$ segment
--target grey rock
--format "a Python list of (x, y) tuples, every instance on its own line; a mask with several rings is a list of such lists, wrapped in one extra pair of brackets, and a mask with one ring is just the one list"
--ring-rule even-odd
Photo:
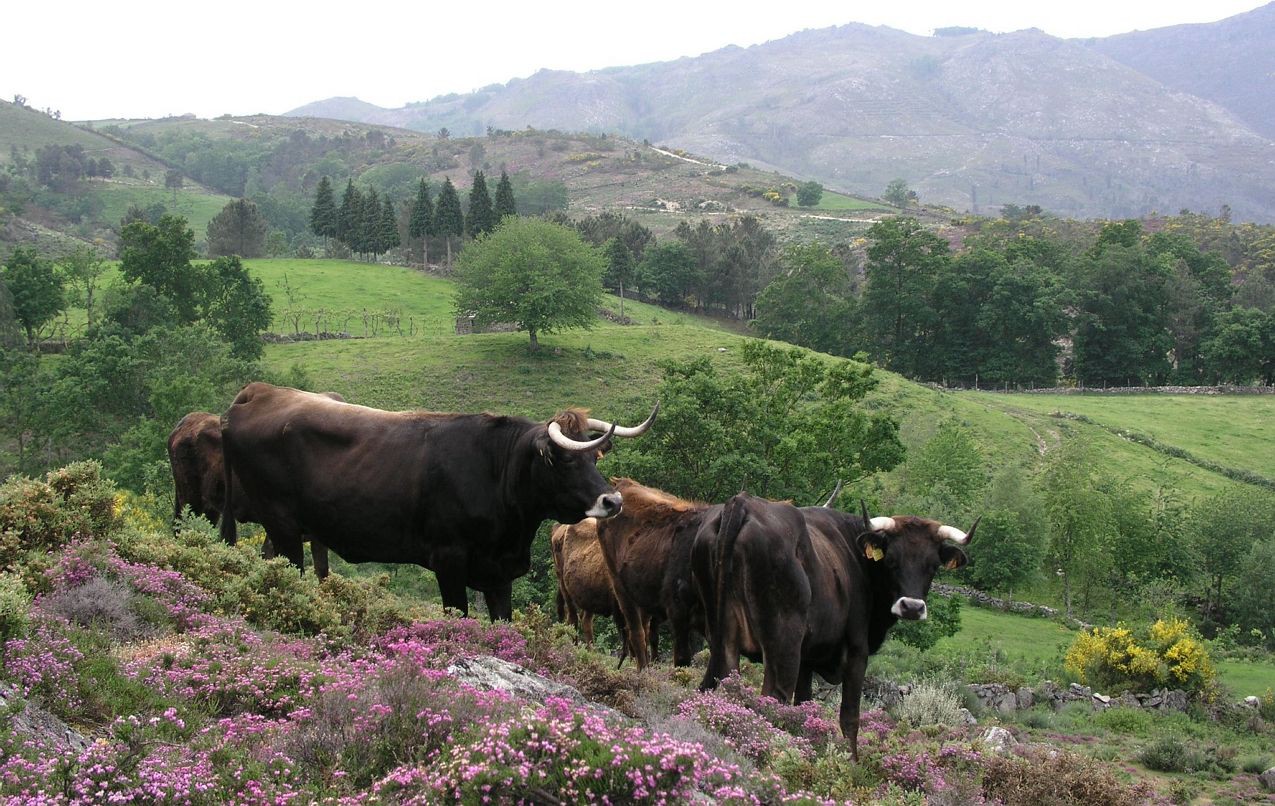
[(1183, 712), (1187, 710), (1189, 699), (1186, 691), (1176, 690), (1173, 690), (1164, 692), (1162, 703), (1160, 707), (1163, 710), (1169, 710)]
[(1029, 709), (1035, 705), (1035, 699), (1034, 692), (1028, 687), (1019, 687), (1016, 693), (1017, 709)]
[(1008, 752), (1009, 748), (1017, 744), (1017, 740), (1013, 736), (1006, 728), (995, 726), (988, 729), (984, 734), (982, 738), (983, 743), (993, 752), (1000, 753)]
[(1129, 708), (1137, 708), (1141, 707), (1141, 703), (1139, 699), (1136, 695), (1130, 693), (1126, 693), (1119, 696), (1113, 703), (1117, 705)]
[(1275, 791), (1275, 767), (1273, 767), (1268, 769), (1259, 775), (1259, 781), (1266, 790), (1271, 791)]
[(0, 710), (6, 711), (21, 704), (21, 709), (12, 719), (10, 723), (12, 731), (17, 734), (30, 737), (41, 744), (50, 745), (53, 750), (66, 753), (77, 753), (87, 748), (90, 743), (88, 739), (34, 702), (24, 701), (20, 690), (16, 686), (0, 682)]
[(615, 710), (588, 700), (577, 690), (569, 686), (555, 682), (515, 664), (490, 656), (472, 658), (459, 658), (446, 671), (463, 682), (480, 689), (503, 691), (533, 703), (543, 702), (550, 697), (563, 698), (579, 704), (585, 704), (605, 713), (620, 716)]
[(1104, 705), (1107, 705), (1112, 701), (1110, 696), (1098, 693), (1092, 695), (1092, 699)]
[(978, 725), (978, 721), (971, 711), (965, 708), (961, 708), (959, 712), (963, 723), (968, 726)]

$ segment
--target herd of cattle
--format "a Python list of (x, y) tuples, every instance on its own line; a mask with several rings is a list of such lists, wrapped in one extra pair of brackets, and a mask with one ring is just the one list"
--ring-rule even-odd
[(558, 520), (552, 539), (560, 612), (591, 641), (593, 615), (613, 616), (636, 663), (645, 668), (656, 654), (658, 626), (670, 623), (675, 665), (690, 665), (696, 632), (708, 639), (709, 660), (701, 688), (711, 688), (737, 668), (741, 654), (764, 664), (763, 693), (787, 702), (810, 700), (814, 673), (843, 686), (839, 725), (854, 749), (865, 666), (897, 619), (926, 619), (925, 598), (938, 567), (959, 568), (968, 560), (961, 548), (975, 533), (913, 516), (868, 517), (821, 506), (802, 507), (740, 493), (721, 505), (688, 501), (624, 478), (608, 483), (595, 466), (616, 438), (638, 437), (651, 427), (659, 408), (636, 427), (621, 427), (570, 408), (546, 422), (501, 415), (384, 411), (346, 403), (341, 397), (253, 383), (241, 390), (225, 414), (187, 414), (169, 437), (168, 447), (175, 485), (175, 517), (187, 507), (220, 526), (223, 539), (235, 543), (237, 522), (257, 522), (265, 528), (267, 553), (278, 551), (302, 568), (304, 540), (310, 540), (316, 575), (326, 576), (328, 548), (349, 562), (415, 563), (435, 572), (445, 606), (468, 613), (467, 587), (483, 593), (491, 619), (510, 619), (512, 582), (530, 569), (532, 541), (542, 521)]

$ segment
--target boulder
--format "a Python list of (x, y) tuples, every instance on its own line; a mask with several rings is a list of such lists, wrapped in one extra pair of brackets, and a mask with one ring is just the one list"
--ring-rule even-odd
[(1271, 767), (1259, 775), (1259, 780), (1263, 787), (1268, 791), (1275, 791), (1275, 767)]
[(961, 708), (959, 711), (960, 716), (964, 725), (969, 726), (973, 726), (978, 724), (978, 721), (971, 711), (965, 708)]
[(482, 656), (473, 658), (458, 658), (446, 671), (460, 681), (479, 689), (502, 691), (532, 703), (543, 703), (548, 697), (555, 697), (586, 705), (603, 712), (618, 716), (619, 712), (588, 700), (576, 689), (541, 676), (522, 667), (495, 657)]
[(35, 703), (24, 700), (18, 687), (5, 683), (0, 683), (0, 711), (16, 710), (9, 724), (13, 733), (29, 737), (37, 742), (68, 753), (77, 753), (87, 748), (90, 742), (87, 738)]
[(1011, 747), (1017, 744), (1017, 740), (1013, 736), (1006, 728), (995, 726), (988, 729), (982, 737), (982, 741), (990, 751), (997, 753), (1003, 753), (1008, 752)]
[(1016, 693), (1016, 698), (1017, 708), (1021, 710), (1029, 709), (1034, 706), (1035, 702), (1034, 692), (1029, 687), (1023, 686), (1018, 689)]
[(1160, 709), (1182, 712), (1186, 712), (1189, 702), (1189, 698), (1187, 692), (1180, 690), (1172, 690), (1164, 692)]

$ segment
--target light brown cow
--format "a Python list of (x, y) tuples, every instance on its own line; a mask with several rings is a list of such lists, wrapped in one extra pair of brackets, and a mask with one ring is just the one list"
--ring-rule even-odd
[(593, 619), (597, 615), (609, 616), (616, 620), (618, 630), (624, 635), (623, 619), (597, 537), (597, 519), (587, 518), (575, 524), (558, 524), (551, 533), (551, 547), (558, 581), (557, 606), (559, 619), (575, 627), (586, 644), (592, 645), (594, 641)]
[(624, 509), (619, 515), (598, 524), (598, 537), (627, 628), (629, 645), (641, 669), (649, 664), (656, 653), (657, 641), (654, 633), (660, 622), (669, 621), (673, 633), (675, 666), (688, 666), (692, 656), (692, 630), (703, 632), (703, 613), (691, 581), (691, 551), (701, 520), (720, 511), (721, 507), (685, 500), (626, 478), (614, 479), (616, 488), (624, 498)]

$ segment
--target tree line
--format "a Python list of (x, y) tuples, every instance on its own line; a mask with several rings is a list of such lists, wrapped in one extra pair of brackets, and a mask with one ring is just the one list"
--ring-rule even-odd
[[(155, 222), (137, 219), (124, 224), (119, 239), (119, 281), (105, 285), (107, 260), (88, 246), (54, 260), (30, 248), (15, 249), (0, 269), (0, 437), (8, 449), (0, 454), (0, 475), (42, 469), (89, 456), (101, 456), (113, 479), (140, 491), (148, 477), (167, 473), (163, 460), (164, 440), (173, 423), (190, 410), (217, 410), (246, 380), (268, 376), (257, 363), (264, 348), (259, 334), (271, 325), (271, 298), (235, 255), (197, 263), (193, 232), (183, 218), (164, 214)], [(35, 348), (45, 328), (70, 305), (86, 310), (86, 326), (54, 361)]]
[(374, 260), (389, 250), (403, 245), (405, 234), (407, 246), (417, 253), (422, 264), (428, 264), (430, 243), (442, 241), (448, 266), (452, 263), (453, 251), (466, 237), (472, 240), (491, 232), (504, 217), (518, 215), (512, 183), (506, 171), (502, 171), (494, 199), (488, 190), (484, 171), (476, 170), (468, 194), (468, 210), (463, 212), (459, 194), (448, 176), (435, 197), (427, 179), (420, 179), (416, 195), (408, 206), (403, 234), (392, 201), (387, 197), (381, 200), (375, 187), (360, 191), (350, 179), (340, 201), (336, 202), (330, 178), (326, 175), (319, 181), (310, 214), (310, 231), (327, 242), (331, 239), (358, 255)]
[(1009, 229), (993, 229), (966, 240), (961, 251), (913, 218), (892, 218), (869, 229), (861, 290), (830, 249), (816, 245), (792, 247), (782, 256), (782, 272), (758, 297), (755, 326), (760, 333), (844, 356), (863, 351), (880, 364), (914, 379), (957, 385), (1053, 385), (1062, 378), (1087, 386), (1275, 382), (1275, 266), (1256, 267), (1241, 276), (1217, 252), (1201, 249), (1187, 233), (1165, 229), (1148, 233), (1138, 221), (1106, 222), (1087, 243)]

